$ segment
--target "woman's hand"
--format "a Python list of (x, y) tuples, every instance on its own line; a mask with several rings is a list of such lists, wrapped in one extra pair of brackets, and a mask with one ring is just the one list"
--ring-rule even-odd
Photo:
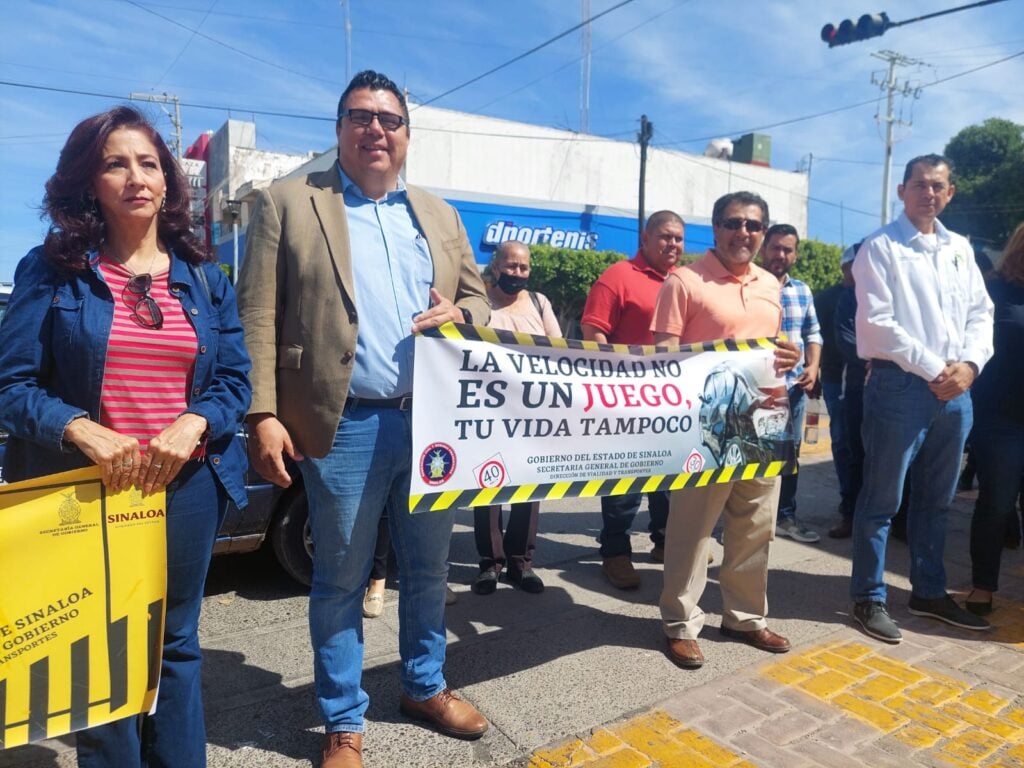
[(68, 424), (63, 435), (65, 441), (73, 444), (88, 458), (102, 469), (102, 483), (112, 492), (117, 492), (127, 489), (137, 482), (142, 464), (138, 440), (132, 437), (125, 436), (86, 418), (76, 418)]
[(180, 470), (193, 454), (208, 426), (206, 419), (193, 413), (184, 413), (150, 441), (146, 452), (141, 461), (142, 465), (137, 483), (146, 494), (166, 487), (176, 476)]

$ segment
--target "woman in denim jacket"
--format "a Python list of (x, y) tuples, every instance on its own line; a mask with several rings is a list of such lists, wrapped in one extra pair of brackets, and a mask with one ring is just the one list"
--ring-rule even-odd
[(30, 252), (17, 267), (14, 290), (0, 332), (0, 426), (10, 432), (3, 473), (13, 481), (95, 464), (101, 468), (104, 485), (116, 492), (135, 486), (145, 493), (166, 490), (168, 591), (161, 677), (155, 715), (126, 719), (78, 732), (78, 764), (83, 767), (205, 766), (205, 732), (200, 685), (200, 653), (197, 631), (204, 583), (214, 540), (229, 499), (244, 507), (245, 453), (235, 436), (251, 400), (250, 367), (231, 285), (190, 232), (188, 183), (159, 134), (139, 112), (124, 106), (84, 120), (72, 131), (46, 189), (44, 208), (52, 224), (43, 245)]

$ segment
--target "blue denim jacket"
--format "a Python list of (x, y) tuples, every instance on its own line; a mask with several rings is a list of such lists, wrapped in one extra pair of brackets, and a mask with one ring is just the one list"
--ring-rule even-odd
[[(15, 285), (0, 331), (0, 425), (11, 433), (4, 460), (4, 478), (14, 481), (86, 466), (91, 462), (75, 448), (61, 443), (68, 422), (84, 414), (98, 422), (108, 339), (114, 312), (113, 295), (98, 270), (96, 254), (90, 254), (90, 269), (70, 276), (57, 273), (45, 259), (41, 247), (32, 250), (17, 266)], [(193, 266), (171, 254), (170, 293), (178, 297), (197, 334), (197, 354), (187, 411), (204, 417), (210, 425), (206, 459), (235, 505), (245, 507), (245, 449), (236, 437), (251, 400), (250, 360), (245, 347), (234, 292), (224, 273), (214, 265)], [(207, 275), (208, 292), (197, 276), (198, 268)]]

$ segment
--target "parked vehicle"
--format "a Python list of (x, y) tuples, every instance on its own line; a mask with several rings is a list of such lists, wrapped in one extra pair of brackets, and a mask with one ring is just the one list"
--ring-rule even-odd
[(306, 494), (301, 476), (296, 468), (292, 468), (293, 485), (286, 490), (265, 481), (250, 467), (247, 473), (247, 489), (249, 504), (243, 511), (230, 502), (214, 546), (214, 555), (257, 551), (268, 539), (277, 560), (288, 575), (299, 583), (309, 586), (312, 581), (312, 542), (308, 520), (308, 507)]
[(721, 364), (710, 371), (705, 381), (699, 417), (702, 441), (720, 467), (766, 462), (774, 460), (792, 460), (795, 455), (795, 445), (788, 405), (788, 394), (784, 385), (772, 388), (758, 388), (751, 385), (743, 371), (734, 368), (728, 364)]

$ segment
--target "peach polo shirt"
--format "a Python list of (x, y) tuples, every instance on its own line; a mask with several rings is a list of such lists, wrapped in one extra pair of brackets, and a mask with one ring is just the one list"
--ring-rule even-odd
[(776, 336), (780, 330), (782, 314), (779, 283), (774, 275), (752, 263), (747, 274), (737, 277), (727, 270), (710, 249), (704, 257), (669, 274), (659, 292), (651, 327), (654, 333), (669, 333), (680, 337), (681, 343), (689, 344), (726, 338), (744, 339)]

